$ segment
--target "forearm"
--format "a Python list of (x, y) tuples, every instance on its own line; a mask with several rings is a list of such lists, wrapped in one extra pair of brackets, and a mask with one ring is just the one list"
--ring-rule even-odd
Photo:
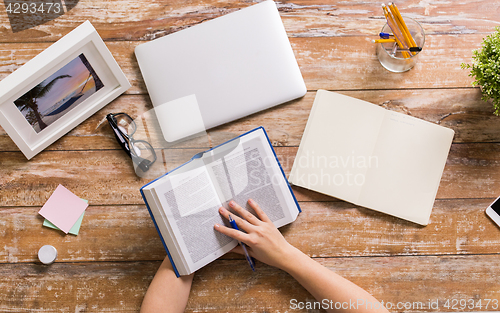
[[(228, 204), (241, 216), (234, 218), (243, 232), (220, 225), (215, 224), (215, 229), (222, 233), (247, 244), (253, 256), (266, 264), (277, 267), (289, 273), (321, 303), (325, 300), (329, 303), (340, 303), (344, 312), (357, 313), (384, 313), (388, 311), (374, 298), (361, 288), (324, 267), (288, 243), (255, 201), (249, 200), (249, 204), (254, 210), (257, 216), (253, 215), (232, 201)], [(230, 212), (220, 207), (219, 212), (228, 220)], [(358, 306), (362, 300), (364, 304), (372, 302), (373, 306)], [(241, 248), (234, 250), (241, 253)], [(355, 308), (350, 304), (355, 301)], [(345, 303), (349, 304), (346, 309)], [(334, 305), (331, 311), (335, 309)]]
[(177, 278), (168, 258), (167, 256), (162, 263), (148, 289), (144, 298), (141, 308), (141, 313), (160, 312), (184, 312), (189, 295), (194, 274)]
[(335, 311), (335, 303), (342, 307), (343, 312), (361, 313), (374, 312), (388, 312), (376, 299), (367, 292), (358, 286), (323, 266), (292, 246), (289, 250), (287, 260), (294, 260), (291, 262), (284, 263), (280, 268), (287, 272), (299, 282), (318, 302), (328, 301), (331, 311)]

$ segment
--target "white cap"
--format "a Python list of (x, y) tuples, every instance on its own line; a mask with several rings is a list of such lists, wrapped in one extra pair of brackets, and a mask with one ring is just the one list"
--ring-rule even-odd
[(56, 248), (50, 245), (44, 245), (39, 249), (38, 253), (38, 257), (40, 261), (41, 262), (48, 265), (53, 263), (56, 260), (57, 256), (57, 252)]

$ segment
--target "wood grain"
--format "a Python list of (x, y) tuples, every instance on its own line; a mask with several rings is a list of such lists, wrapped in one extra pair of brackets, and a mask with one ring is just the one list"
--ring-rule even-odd
[[(372, 256), (439, 255), (496, 254), (500, 253), (500, 241), (497, 228), (484, 213), (485, 208), (491, 203), (492, 199), (468, 200), (436, 200), (429, 225), (424, 227), (341, 201), (327, 202), (300, 202), (303, 211), (294, 223), (280, 229), (289, 242), (311, 257), (367, 257)], [(52, 244), (58, 251), (57, 262), (102, 262), (162, 260), (165, 256), (165, 251), (145, 205), (116, 206), (90, 206), (86, 211), (79, 235), (73, 236), (42, 226), (43, 218), (37, 214), (39, 207), (0, 208), (0, 241), (4, 245), (0, 252), (0, 263), (12, 263), (37, 262), (37, 250), (45, 244)], [(242, 257), (230, 253), (222, 259), (238, 259)]]
[[(499, 118), (492, 114), (492, 105), (481, 100), (481, 95), (478, 88), (458, 89), (389, 90), (373, 90), (339, 91), (339, 93), (367, 101), (398, 112), (406, 114), (448, 127), (455, 131), (454, 143), (472, 142), (499, 142), (500, 138), (498, 134), (500, 129)], [(263, 126), (266, 130), (274, 146), (298, 146), (308, 118), (315, 96), (315, 92), (308, 92), (305, 97), (224, 125), (207, 131), (209, 136), (179, 143), (176, 147), (189, 148), (215, 146), (256, 127)], [(88, 149), (97, 150), (120, 149), (105, 118), (108, 113), (125, 112), (135, 118), (145, 115), (152, 108), (147, 95), (126, 95), (120, 97), (95, 114), (50, 146), (44, 150), (84, 150)], [(156, 147), (168, 147), (161, 139), (161, 132), (155, 119), (147, 119), (149, 137), (141, 138), (148, 140)], [(0, 151), (20, 151), (4, 130), (0, 126)]]
[[(373, 37), (360, 36), (348, 37), (328, 37), (290, 38), (290, 42), (294, 51), (308, 90), (326, 89), (332, 90), (427, 88), (454, 88), (469, 87), (472, 81), (467, 71), (460, 68), (461, 62), (470, 62), (473, 49), (480, 47), (480, 43), (484, 35), (480, 34), (471, 34), (460, 37), (460, 45), (456, 45), (457, 37), (453, 35), (430, 35), (426, 37), (426, 44), (415, 67), (410, 71), (399, 74), (390, 73), (380, 65), (375, 52), (376, 46), (371, 41)], [(133, 50), (140, 42), (127, 42), (107, 42), (108, 47), (132, 85), (127, 94), (147, 94)], [(48, 47), (49, 43), (7, 43), (0, 46), (0, 79), (2, 79), (26, 62)]]
[(28, 312), (32, 311), (41, 312), (125, 312), (138, 311), (147, 287), (159, 264), (145, 262), (143, 263), (90, 263), (56, 264), (45, 266), (41, 264), (17, 264), (0, 266), (0, 272), (2, 276), (0, 302), (0, 312)]
[[(112, 1), (79, 1), (76, 7), (54, 20), (47, 23), (13, 35), (3, 3), (0, 7), (0, 42), (40, 42), (55, 41), (79, 25), (87, 20), (91, 21), (103, 38), (108, 41), (121, 40), (151, 40), (235, 11), (253, 4), (243, 0), (227, 2), (210, 0), (195, 0), (188, 3), (184, 1), (149, 1), (116, 0)], [(298, 1), (279, 1), (277, 5), (286, 30), (291, 37), (345, 36), (373, 35), (379, 32), (385, 22), (379, 1), (341, 1), (300, 0)], [(498, 22), (498, 7), (489, 1), (438, 2), (407, 0), (397, 2), (402, 14), (416, 19), (421, 23), (428, 34), (452, 34), (491, 33)]]
[[(498, 307), (465, 308), (444, 308), (446, 300), (500, 300), (499, 266), (500, 244), (497, 227), (483, 212), (500, 193), (500, 125), (489, 104), (481, 101), (479, 89), (471, 87), (472, 78), (460, 66), (461, 62), (471, 63), (472, 52), (500, 21), (500, 4), (490, 0), (440, 1), (402, 0), (397, 3), (403, 14), (417, 19), (426, 31), (426, 42), (417, 64), (411, 71), (401, 74), (389, 73), (379, 65), (372, 42), (384, 23), (379, 1), (298, 0), (277, 2), (280, 14), (309, 92), (302, 98), (210, 130), (206, 135), (174, 147), (160, 141), (159, 132), (150, 127), (149, 139), (157, 141), (162, 168), (152, 169), (150, 177), (136, 177), (130, 159), (121, 150), (104, 119), (106, 114), (124, 112), (136, 117), (153, 109), (133, 51), (137, 45), (235, 11), (253, 4), (247, 1), (181, 0), (138, 1), (134, 0), (94, 1), (80, 0), (76, 7), (53, 21), (13, 34), (2, 2), (0, 6), (0, 79), (4, 78), (86, 20), (92, 22), (132, 85), (128, 91), (28, 162), (5, 132), (0, 128), (0, 293), (0, 312), (137, 312), (150, 281), (166, 254), (139, 193), (139, 188), (154, 177), (185, 162), (196, 153), (259, 126), (265, 127), (286, 173), (290, 172), (317, 89), (331, 90), (454, 129), (455, 135), (428, 227), (420, 226), (298, 187), (292, 187), (303, 211), (295, 222), (280, 229), (287, 240), (328, 268), (353, 281), (384, 302), (422, 303), (420, 307), (408, 309), (391, 308), (391, 312), (496, 311)], [(252, 273), (240, 255), (229, 254), (196, 272), (186, 312), (291, 312), (290, 300), (313, 301), (312, 296), (287, 274), (258, 262), (256, 274)], [(37, 213), (59, 183), (90, 202), (78, 237), (42, 227), (42, 219)], [(44, 244), (53, 244), (59, 251), (57, 263), (44, 267), (36, 261), (36, 252)], [(429, 299), (439, 306), (430, 308)]]
[[(143, 204), (139, 189), (149, 181), (184, 163), (201, 150), (193, 149), (174, 149), (157, 152), (161, 159), (165, 158), (166, 163), (157, 163), (158, 168), (152, 169), (146, 178), (136, 177), (131, 161), (122, 150), (78, 151), (47, 151), (26, 162), (21, 152), (1, 152), (0, 184), (2, 188), (0, 199), (0, 206), (42, 206), (58, 184), (62, 184), (82, 198), (88, 199), (92, 205), (115, 204)], [(451, 149), (436, 198), (493, 198), (500, 193), (500, 144), (472, 143), (470, 144), (454, 144)], [(276, 153), (287, 176), (290, 171), (297, 151), (297, 147), (276, 147)], [(295, 194), (300, 201), (315, 198), (319, 200), (329, 198), (298, 187)]]
[[(66, 263), (44, 266), (37, 264), (0, 264), (0, 273), (3, 279), (0, 285), (0, 310), (7, 312), (20, 312), (32, 310), (47, 312), (57, 311), (74, 312), (138, 312), (145, 292), (160, 262), (129, 262), (105, 263)], [(500, 299), (499, 282), (493, 274), (500, 270), (497, 257), (493, 255), (472, 256), (408, 257), (330, 258), (317, 260), (322, 264), (366, 289), (380, 300), (395, 306), (398, 302), (414, 304), (417, 309), (404, 309), (404, 312), (443, 311), (447, 299), (482, 299), (485, 311), (485, 299)], [(290, 301), (295, 298), (298, 302), (315, 301), (290, 275), (258, 262), (256, 273), (251, 272), (245, 260), (219, 260), (196, 272), (186, 312), (265, 312), (281, 312), (291, 310)], [(437, 301), (439, 310), (429, 308), (429, 301)], [(390, 311), (400, 311), (394, 308)]]

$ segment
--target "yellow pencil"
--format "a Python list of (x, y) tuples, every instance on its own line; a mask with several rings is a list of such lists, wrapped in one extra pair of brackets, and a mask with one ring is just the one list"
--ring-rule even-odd
[(410, 40), (411, 36), (405, 29), (405, 24), (403, 20), (397, 15), (394, 9), (391, 4), (390, 2), (388, 5), (390, 12), (391, 12), (398, 27), (401, 32), (406, 43), (409, 47), (413, 47)]
[[(389, 7), (391, 11), (395, 17), (399, 22), (399, 24), (404, 35), (410, 47), (417, 47), (416, 43), (413, 38), (408, 28), (395, 3), (388, 3)], [(411, 52), (412, 55), (416, 55), (418, 53), (414, 52)]]
[(400, 48), (404, 48), (406, 49), (408, 48), (405, 41), (403, 36), (394, 18), (390, 12), (385, 4), (382, 4), (382, 8), (383, 8), (386, 19), (389, 26), (393, 32), (394, 36), (396, 40), (400, 46)]
[(408, 28), (395, 3), (389, 3), (389, 7), (392, 8), (394, 13), (393, 13), (396, 17), (401, 23), (403, 27), (403, 29), (407, 34), (410, 40), (409, 45), (410, 43), (412, 47), (416, 47), (417, 46), (416, 43), (411, 35), (411, 34)]
[(387, 43), (396, 42), (396, 39), (379, 39), (375, 40), (372, 40), (373, 43)]
[[(392, 29), (396, 42), (401, 49), (406, 49), (410, 48), (408, 46), (403, 44), (402, 34), (400, 32), (396, 24), (395, 23), (393, 18), (384, 3), (382, 6), (388, 25)], [(405, 51), (402, 52), (403, 57), (407, 58), (411, 57), (409, 53)]]

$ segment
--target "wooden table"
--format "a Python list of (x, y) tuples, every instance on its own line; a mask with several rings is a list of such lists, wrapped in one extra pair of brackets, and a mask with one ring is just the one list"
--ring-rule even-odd
[[(309, 92), (303, 98), (225, 125), (212, 131), (240, 134), (261, 125), (266, 128), (286, 173), (290, 171), (316, 91), (321, 88), (338, 92), (454, 129), (456, 133), (428, 226), (423, 227), (300, 188), (293, 188), (303, 210), (296, 222), (281, 229), (287, 240), (322, 264), (362, 286), (377, 298), (393, 305), (390, 311), (482, 311), (500, 309), (499, 255), (500, 251), (500, 231), (484, 214), (485, 209), (500, 193), (500, 119), (492, 114), (491, 105), (480, 100), (480, 90), (472, 87), (468, 71), (460, 68), (461, 62), (470, 62), (472, 52), (500, 21), (500, 2), (492, 0), (436, 1), (406, 0), (397, 3), (403, 14), (413, 17), (422, 24), (427, 34), (425, 46), (414, 69), (402, 74), (390, 73), (379, 65), (372, 41), (384, 23), (380, 1), (297, 0), (277, 3)], [(28, 162), (12, 140), (0, 128), (0, 312), (119, 312), (138, 311), (147, 288), (165, 253), (138, 189), (148, 181), (135, 175), (130, 161), (116, 142), (109, 126), (96, 128), (107, 113), (124, 112), (135, 116), (152, 108), (133, 51), (138, 44), (249, 6), (248, 1), (212, 1), (146, 0), (98, 1), (82, 0), (68, 13), (42, 25), (13, 34), (3, 4), (0, 10), (0, 78), (4, 78), (85, 20), (92, 22), (132, 84), (132, 88)], [(266, 312), (292, 312), (290, 300), (313, 301), (312, 297), (286, 273), (259, 263), (256, 274), (251, 273), (245, 260), (236, 255), (227, 255), (196, 273), (187, 311)], [(37, 213), (59, 183), (90, 203), (78, 237), (42, 227), (42, 219)], [(59, 253), (56, 264), (46, 267), (37, 262), (37, 250), (46, 243), (55, 246)], [(463, 308), (458, 301), (472, 300), (483, 307)], [(185, 161), (197, 147), (186, 147), (181, 161)]]

